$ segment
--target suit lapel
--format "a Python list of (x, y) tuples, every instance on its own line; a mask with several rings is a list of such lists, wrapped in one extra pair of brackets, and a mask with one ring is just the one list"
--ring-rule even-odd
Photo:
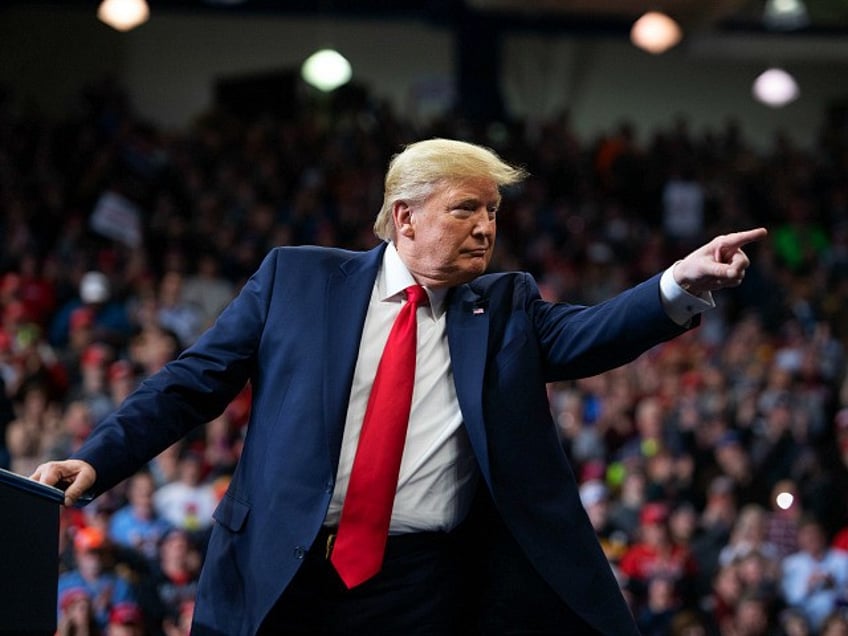
[(361, 336), (372, 290), (386, 245), (386, 243), (346, 261), (329, 275), (326, 293), (326, 314), (329, 318), (326, 322), (327, 357), (325, 361), (324, 382), (324, 409), (329, 451), (334, 465), (338, 463), (342, 437), (353, 375), (357, 359)]
[(486, 299), (475, 292), (466, 284), (453, 291), (448, 307), (447, 320), (447, 329), (451, 363), (458, 400), (468, 434), (483, 475), (490, 482), (490, 473), (486, 438), (482, 408), (482, 398), (483, 382), (487, 353), (489, 324), (489, 312)]

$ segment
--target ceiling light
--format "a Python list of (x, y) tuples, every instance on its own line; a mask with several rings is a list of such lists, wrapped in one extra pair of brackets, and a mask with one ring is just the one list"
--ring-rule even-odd
[(149, 19), (150, 11), (148, 6), (145, 0), (103, 0), (98, 9), (97, 16), (104, 23), (119, 31), (128, 31), (144, 23)]
[(343, 85), (349, 81), (352, 75), (351, 65), (346, 58), (336, 51), (331, 49), (322, 49), (311, 55), (303, 64), (301, 70), (301, 75), (306, 82), (324, 92), (329, 92)]
[(780, 30), (790, 30), (802, 28), (809, 24), (809, 18), (807, 10), (803, 0), (767, 0), (763, 14), (764, 24), (769, 28)]
[(777, 108), (787, 105), (800, 96), (800, 89), (795, 79), (787, 72), (778, 68), (770, 68), (757, 77), (752, 88), (752, 93), (757, 100), (769, 106)]
[(683, 35), (682, 30), (677, 22), (664, 13), (653, 11), (646, 13), (633, 24), (630, 34), (631, 41), (636, 46), (654, 54), (662, 53), (679, 43)]

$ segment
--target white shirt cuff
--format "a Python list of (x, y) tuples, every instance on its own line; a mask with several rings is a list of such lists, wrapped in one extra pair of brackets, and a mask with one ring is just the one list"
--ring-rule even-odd
[(715, 303), (710, 291), (698, 296), (688, 293), (675, 281), (672, 273), (673, 265), (662, 274), (660, 281), (660, 291), (663, 307), (669, 317), (678, 325), (685, 326), (697, 315), (715, 307)]

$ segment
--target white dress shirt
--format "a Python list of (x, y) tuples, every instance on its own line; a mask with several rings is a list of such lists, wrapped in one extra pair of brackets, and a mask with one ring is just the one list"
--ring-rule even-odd
[[(471, 503), (478, 474), (476, 462), (464, 429), (453, 378), (446, 329), (445, 289), (434, 290), (425, 287), (430, 303), (417, 309), (418, 332), (416, 374), (410, 416), (390, 526), (390, 534), (453, 529), (465, 518)], [(387, 248), (371, 294), (352, 383), (334, 492), (324, 524), (337, 527), (369, 396), (381, 355), (393, 323), (405, 299), (404, 289), (416, 282), (401, 260), (392, 243)], [(694, 315), (714, 306), (708, 294), (702, 299), (687, 293), (674, 281), (669, 268), (663, 276), (660, 285), (664, 308), (671, 318), (682, 325), (688, 323)]]
[[(466, 515), (473, 496), (477, 467), (464, 429), (453, 379), (446, 332), (445, 289), (426, 289), (430, 303), (417, 309), (417, 351), (416, 374), (409, 422), (390, 528), (392, 534), (453, 529)], [(325, 524), (337, 526), (374, 377), (392, 325), (405, 299), (404, 289), (416, 282), (401, 260), (394, 246), (389, 243), (373, 289), (364, 325), (350, 396), (335, 487)]]
[[(781, 577), (781, 590), (784, 600), (791, 606), (801, 610), (814, 630), (818, 630), (828, 615), (838, 607), (839, 602), (846, 597), (848, 585), (848, 555), (838, 550), (828, 548), (821, 557), (814, 557), (810, 554), (802, 551), (790, 555), (783, 559)], [(824, 575), (829, 575), (830, 579), (824, 580)]]

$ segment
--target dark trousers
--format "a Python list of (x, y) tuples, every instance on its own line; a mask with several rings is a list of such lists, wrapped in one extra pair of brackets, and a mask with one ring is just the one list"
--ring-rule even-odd
[(265, 636), (286, 634), (321, 635), (449, 636), (469, 633), (462, 627), (461, 580), (455, 535), (442, 533), (422, 533), (389, 538), (382, 570), (373, 578), (350, 590), (345, 587), (326, 555), (326, 533), (322, 532), (296, 575), (265, 620), (258, 634)]
[(352, 590), (346, 589), (326, 556), (326, 533), (321, 533), (306, 557), (304, 564), (263, 623), (259, 636), (295, 635), (378, 636), (594, 636), (598, 634), (568, 607), (532, 567), (509, 532), (495, 516), (482, 517), (483, 523), (464, 524), (452, 534), (427, 533), (390, 538), (383, 568), (377, 576)]
[[(475, 607), (475, 615), (469, 624), (471, 628), (466, 634), (477, 636), (600, 636), (598, 632), (575, 613), (533, 567), (520, 546), (497, 512), (484, 489), (479, 490), (471, 516), (463, 525), (464, 554), (469, 567), (471, 585), (466, 586)], [(563, 536), (563, 542), (567, 543), (568, 537)]]

